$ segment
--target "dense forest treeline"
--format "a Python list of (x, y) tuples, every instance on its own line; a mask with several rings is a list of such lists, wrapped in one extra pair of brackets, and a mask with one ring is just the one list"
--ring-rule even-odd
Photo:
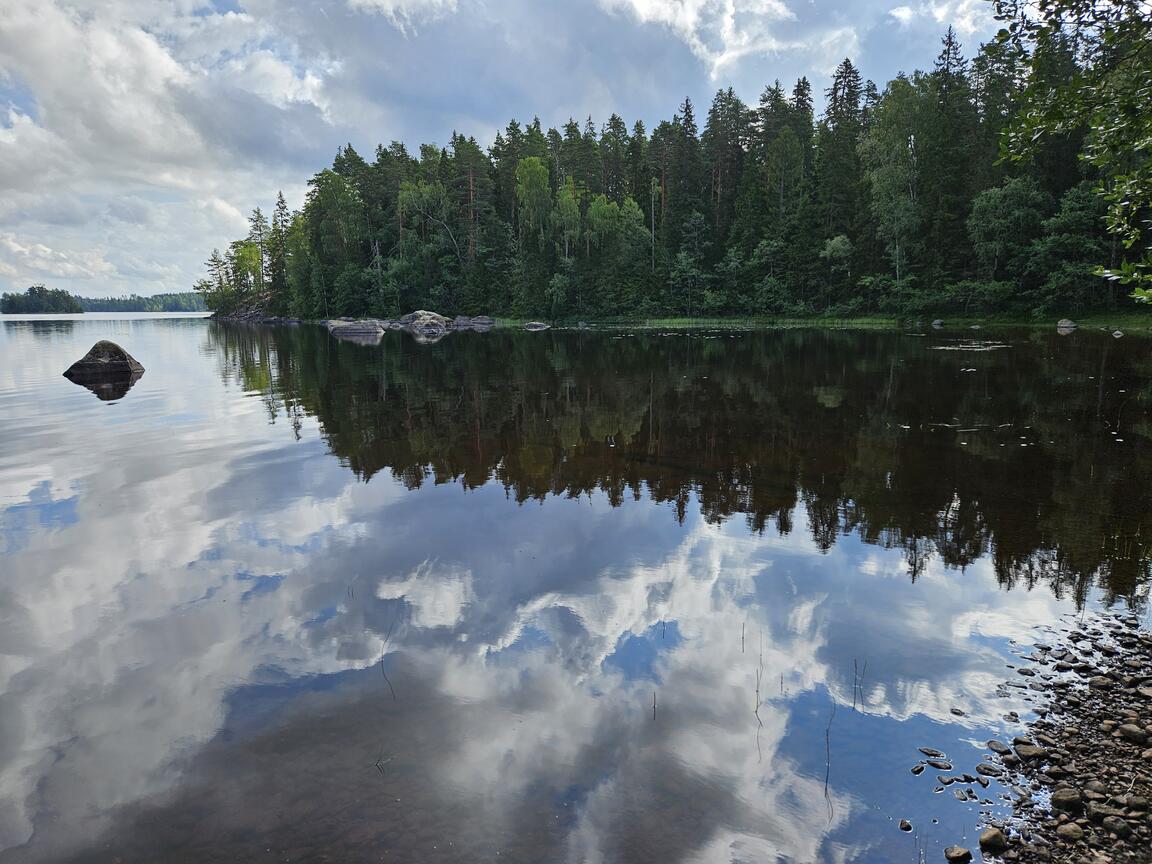
[(397, 332), (370, 348), (334, 339), (322, 328), (257, 328), (227, 323), (211, 326), (204, 338), (224, 377), (263, 397), (270, 422), (287, 425), (300, 436), (307, 417), (315, 417), (327, 446), (365, 482), (385, 472), (412, 489), (426, 483), (501, 484), (517, 502), (604, 493), (615, 506), (643, 496), (669, 505), (671, 519), (697, 506), (711, 523), (740, 517), (753, 532), (806, 530), (822, 550), (849, 534), (904, 552), (914, 579), (933, 558), (960, 569), (987, 555), (1004, 586), (1044, 584), (1082, 602), (1094, 586), (1130, 598), (1152, 579), (1152, 389), (1152, 358), (1146, 340), (1083, 332), (1070, 338), (1039, 329), (1001, 350), (959, 351), (947, 335), (913, 339), (899, 333), (809, 329), (726, 334), (612, 336), (594, 332), (460, 334), (429, 350)]
[(187, 312), (206, 311), (205, 296), (197, 292), (188, 292), (159, 294), (145, 297), (135, 294), (120, 297), (102, 298), (77, 297), (62, 289), (47, 289), (44, 285), (31, 286), (25, 293), (4, 293), (0, 298), (0, 312), (12, 314), (60, 314), (90, 312)]
[(82, 313), (84, 309), (76, 298), (63, 289), (49, 289), (41, 284), (29, 287), (25, 293), (3, 293), (0, 297), (0, 313), (7, 314), (67, 314)]
[(159, 294), (148, 296), (133, 295), (105, 298), (78, 297), (77, 299), (85, 312), (188, 312), (207, 311), (204, 295), (197, 292), (180, 292)]
[(846, 58), (833, 73), (821, 118), (814, 117), (812, 84), (803, 77), (788, 90), (776, 81), (749, 107), (729, 88), (718, 92), (702, 120), (690, 100), (651, 130), (613, 114), (603, 125), (571, 120), (560, 129), (511, 121), (486, 151), (472, 138), (454, 132), (446, 148), (425, 144), (413, 155), (400, 141), (378, 147), (371, 162), (347, 144), (331, 166), (312, 177), (304, 207), (292, 213), (281, 194), (269, 218), (257, 208), (248, 236), (211, 255), (207, 277), (196, 285), (212, 309), (305, 317), (392, 316), (409, 309), (564, 318), (649, 315), (685, 316), (1027, 312), (1052, 316), (1127, 302), (1128, 291), (1099, 275), (1099, 267), (1122, 267), (1126, 248), (1106, 231), (1107, 200), (1096, 193), (1103, 168), (1082, 156), (1092, 139), (1087, 124), (1060, 127), (1031, 145), (1027, 159), (1001, 159), (1001, 133), (1018, 121), (1028, 94), (1075, 79), (1085, 61), (1075, 40), (1052, 27), (1027, 51), (1002, 38), (983, 45), (969, 61), (951, 28), (930, 71), (899, 75), (880, 90)]

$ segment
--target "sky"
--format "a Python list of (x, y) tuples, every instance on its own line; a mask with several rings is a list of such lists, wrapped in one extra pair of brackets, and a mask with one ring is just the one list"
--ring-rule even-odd
[(246, 234), (246, 215), (257, 205), (269, 212), (280, 189), (294, 209), (302, 203), (308, 177), (330, 163), (338, 147), (349, 142), (370, 159), (377, 143), (403, 140), (413, 152), (421, 142), (444, 144), (457, 130), (487, 145), (508, 120), (540, 117), (545, 127), (591, 116), (599, 125), (614, 111), (628, 122), (668, 119), (686, 96), (699, 105), (701, 119), (715, 90), (730, 86), (750, 104), (774, 78), (788, 85), (803, 74), (822, 92), (835, 65), (847, 56), (880, 86), (901, 71), (930, 67), (946, 26), (955, 27), (970, 56), (994, 29), (989, 0), (453, 0), (4, 0), (0, 5), (0, 290), (21, 290), (37, 282), (87, 297), (188, 291), (212, 249)]

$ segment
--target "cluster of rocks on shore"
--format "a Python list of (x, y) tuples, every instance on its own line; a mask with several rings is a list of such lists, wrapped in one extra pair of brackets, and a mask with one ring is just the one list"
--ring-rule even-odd
[[(987, 741), (988, 752), (971, 773), (938, 774), (936, 792), (948, 785), (959, 800), (978, 800), (973, 785), (986, 789), (993, 783), (1008, 788), (1001, 797), (1012, 805), (1012, 817), (1002, 821), (989, 820), (978, 840), (983, 857), (1012, 862), (1056, 864), (1146, 864), (1152, 860), (1152, 636), (1139, 630), (1135, 617), (1106, 614), (1053, 631), (1051, 640), (1034, 644), (1013, 678), (996, 691), (1004, 698), (1021, 689), (1042, 702), (1010, 745), (998, 740)], [(922, 748), (923, 759), (910, 769), (918, 776), (930, 768), (949, 772), (953, 767), (940, 750)], [(972, 850), (953, 845), (944, 851), (945, 859), (956, 864), (972, 860)], [(1018, 722), (1018, 715), (1011, 711), (1004, 719)]]
[(423, 310), (418, 310), (395, 319), (352, 319), (346, 318), (332, 319), (322, 322), (335, 337), (354, 341), (374, 344), (379, 342), (384, 333), (391, 330), (405, 330), (422, 342), (435, 342), (452, 332), (467, 331), (486, 332), (494, 326), (494, 320), (486, 316), (448, 318), (437, 313)]
[[(451, 318), (423, 310), (419, 310), (395, 319), (358, 319), (344, 318), (332, 319), (322, 322), (333, 335), (339, 338), (366, 344), (377, 344), (385, 332), (405, 330), (422, 343), (435, 343), (450, 333), (466, 331), (487, 332), (496, 324), (489, 316), (458, 316)], [(551, 328), (547, 323), (533, 321), (525, 324), (524, 329), (534, 333)]]
[[(493, 328), (497, 322), (487, 315), (446, 317), (437, 313), (424, 310), (418, 310), (395, 319), (363, 318), (350, 318), (344, 317), (322, 320), (318, 322), (338, 338), (363, 344), (378, 344), (387, 331), (406, 331), (422, 343), (435, 343), (450, 333), (463, 331), (486, 332)], [(304, 323), (300, 319), (267, 315), (253, 310), (241, 310), (226, 315), (214, 316), (220, 319), (260, 325), (292, 325)], [(523, 324), (523, 329), (530, 332), (538, 332), (550, 329), (551, 325), (536, 320)]]
[(252, 324), (277, 325), (294, 325), (302, 323), (301, 319), (285, 316), (268, 315), (262, 311), (254, 309), (236, 310), (226, 314), (214, 313), (211, 317), (217, 320), (235, 321)]

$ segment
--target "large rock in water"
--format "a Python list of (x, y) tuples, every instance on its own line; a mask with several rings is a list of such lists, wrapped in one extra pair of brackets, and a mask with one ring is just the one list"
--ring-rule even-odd
[(333, 336), (339, 339), (367, 345), (375, 345), (380, 342), (385, 331), (385, 327), (381, 322), (374, 319), (347, 321), (337, 319), (326, 321), (325, 325)]
[(436, 313), (424, 310), (418, 310), (403, 316), (399, 319), (402, 325), (421, 343), (432, 343), (438, 341), (456, 326), (454, 321)]
[(122, 398), (144, 373), (144, 366), (114, 342), (101, 340), (84, 356), (63, 373), (68, 379), (89, 389), (102, 400), (109, 401)]

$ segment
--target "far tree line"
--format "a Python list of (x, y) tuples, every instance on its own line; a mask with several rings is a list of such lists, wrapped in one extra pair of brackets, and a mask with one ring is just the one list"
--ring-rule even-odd
[(87, 312), (185, 312), (206, 311), (205, 299), (202, 294), (195, 292), (168, 293), (149, 296), (132, 295), (106, 298), (77, 297), (62, 289), (49, 289), (42, 285), (36, 285), (21, 293), (5, 293), (0, 296), (0, 313), (11, 314), (73, 314)]
[[(378, 146), (370, 162), (350, 144), (339, 149), (332, 165), (313, 176), (302, 208), (292, 212), (280, 194), (269, 217), (259, 208), (251, 214), (249, 235), (210, 255), (207, 276), (195, 286), (214, 310), (304, 317), (389, 316), (422, 306), (450, 313), (554, 317), (919, 314), (926, 312), (1068, 314), (1130, 302), (1124, 277), (1139, 273), (1140, 238), (1118, 232), (1109, 197), (1115, 178), (1148, 155), (1141, 150), (1101, 158), (1092, 112), (1066, 110), (1055, 123), (1035, 114), (1039, 98), (1084, 78), (1109, 59), (1086, 52), (1080, 32), (1057, 23), (1020, 37), (1016, 22), (967, 60), (951, 28), (930, 71), (899, 75), (880, 90), (846, 58), (832, 75), (822, 116), (814, 116), (812, 85), (803, 77), (788, 90), (777, 80), (749, 107), (729, 88), (717, 92), (701, 123), (691, 99), (652, 129), (613, 115), (604, 123), (570, 121), (559, 129), (510, 121), (485, 151), (473, 138), (454, 132), (447, 147), (425, 144), (413, 155), (401, 141)], [(1030, 129), (1028, 140), (1013, 149), (1011, 135)]]

